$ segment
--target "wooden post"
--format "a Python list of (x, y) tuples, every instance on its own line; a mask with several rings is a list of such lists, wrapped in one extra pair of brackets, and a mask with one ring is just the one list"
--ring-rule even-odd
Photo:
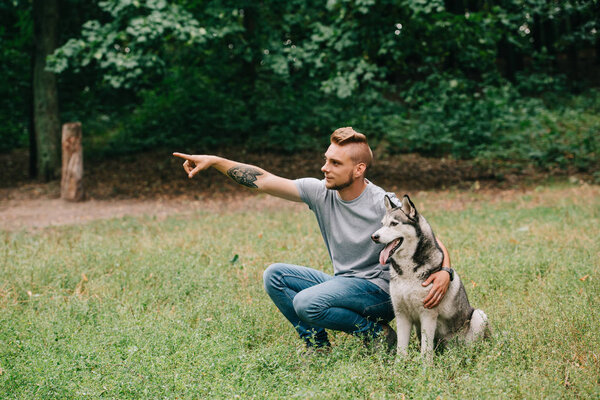
[(82, 134), (81, 122), (65, 123), (62, 128), (62, 168), (61, 191), (61, 198), (70, 201), (82, 201), (84, 198), (83, 184), (82, 180), (83, 176), (83, 169)]

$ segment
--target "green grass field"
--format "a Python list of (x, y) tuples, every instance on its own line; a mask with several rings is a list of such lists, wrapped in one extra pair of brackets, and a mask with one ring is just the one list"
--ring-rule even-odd
[(436, 356), (433, 366), (423, 365), (413, 339), (408, 360), (400, 360), (364, 349), (360, 340), (342, 333), (332, 334), (333, 348), (330, 354), (298, 355), (301, 344), (287, 321), (280, 315), (262, 288), (262, 271), (272, 262), (282, 261), (332, 270), (313, 214), (304, 206), (257, 211), (238, 211), (174, 216), (166, 219), (128, 218), (94, 222), (84, 225), (49, 228), (36, 232), (0, 232), (0, 399), (110, 398), (123, 399), (156, 398), (300, 398), (331, 399), (464, 398), (600, 398), (600, 187), (551, 187), (514, 193), (480, 194), (455, 192), (410, 194), (451, 253), (452, 263), (465, 284), (471, 303), (487, 312), (495, 332), (492, 340), (470, 347), (453, 347)]

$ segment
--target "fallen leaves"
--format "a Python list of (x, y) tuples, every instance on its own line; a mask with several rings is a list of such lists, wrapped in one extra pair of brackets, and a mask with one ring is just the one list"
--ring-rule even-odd
[(85, 285), (88, 281), (88, 278), (85, 273), (82, 273), (80, 282), (78, 283), (75, 289), (75, 293), (78, 297), (79, 296), (83, 295), (86, 291), (86, 289)]

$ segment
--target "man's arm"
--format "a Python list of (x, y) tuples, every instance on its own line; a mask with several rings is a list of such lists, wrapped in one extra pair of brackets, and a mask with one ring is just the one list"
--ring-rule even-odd
[[(427, 280), (422, 283), (423, 286), (427, 286), (432, 283), (433, 283), (429, 293), (423, 301), (425, 308), (434, 308), (443, 298), (448, 289), (450, 282), (450, 276), (448, 272), (444, 271), (438, 271), (438, 272), (431, 274)], [(438, 244), (442, 251), (444, 256), (442, 264), (442, 267), (450, 268), (450, 258), (447, 250), (441, 241), (436, 238)]]
[(293, 180), (288, 179), (277, 176), (255, 166), (241, 163), (212, 155), (191, 155), (180, 153), (173, 153), (174, 156), (184, 159), (183, 167), (189, 178), (193, 178), (198, 172), (212, 167), (224, 174), (240, 185), (292, 201), (300, 202), (302, 201), (298, 190)]

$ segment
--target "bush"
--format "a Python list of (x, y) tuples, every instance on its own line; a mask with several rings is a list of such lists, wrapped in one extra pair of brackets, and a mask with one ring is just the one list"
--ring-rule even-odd
[[(599, 91), (593, 90), (579, 96), (569, 95), (563, 90), (560, 97), (555, 90), (550, 98), (522, 96), (516, 86), (507, 82), (485, 86), (473, 81), (442, 75), (437, 75), (414, 85), (405, 91), (403, 98), (410, 108), (404, 113), (385, 116), (385, 124), (389, 126), (386, 137), (392, 152), (415, 152), (435, 156), (451, 155), (458, 158), (497, 160), (511, 160), (518, 163), (531, 162), (538, 166), (548, 168), (557, 167), (561, 168), (574, 167), (584, 171), (597, 167), (600, 142)], [(521, 85), (529, 88), (530, 82)]]

